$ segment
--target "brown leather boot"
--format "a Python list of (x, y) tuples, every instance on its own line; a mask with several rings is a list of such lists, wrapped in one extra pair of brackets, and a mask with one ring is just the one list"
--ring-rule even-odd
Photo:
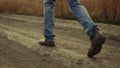
[(55, 47), (55, 42), (53, 41), (49, 41), (45, 40), (43, 41), (39, 41), (39, 44), (42, 46)]
[(92, 37), (90, 39), (91, 43), (91, 47), (89, 48), (88, 53), (88, 55), (87, 53), (88, 57), (92, 57), (100, 52), (102, 48), (102, 46), (105, 42), (106, 38), (107, 37), (103, 36), (103, 34), (98, 31), (100, 30), (96, 27), (94, 27), (93, 32), (94, 33)]

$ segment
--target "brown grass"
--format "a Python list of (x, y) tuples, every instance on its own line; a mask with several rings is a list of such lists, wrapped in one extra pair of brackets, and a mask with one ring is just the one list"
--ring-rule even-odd
[[(120, 0), (81, 0), (81, 3), (83, 3), (92, 17), (97, 18), (109, 18), (116, 19), (114, 18), (120, 19)], [(43, 15), (43, 0), (0, 0), (0, 12), (5, 13), (11, 13), (26, 14), (39, 15)], [(55, 9), (56, 13), (56, 16), (59, 17), (70, 17), (71, 13), (68, 7), (67, 0), (57, 0)]]
[(25, 14), (29, 14), (42, 15), (43, 13), (42, 9), (43, 10), (42, 4), (43, 6), (42, 2), (44, 1), (40, 0), (0, 0), (0, 12), (9, 13), (14, 13)]

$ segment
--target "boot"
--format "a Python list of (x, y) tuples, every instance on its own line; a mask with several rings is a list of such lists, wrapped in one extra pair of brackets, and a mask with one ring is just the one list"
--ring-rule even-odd
[(105, 43), (106, 37), (102, 35), (104, 34), (100, 33), (98, 28), (97, 27), (96, 25), (93, 29), (93, 35), (94, 36), (90, 37), (91, 45), (90, 49), (89, 47), (88, 54), (87, 53), (88, 57), (92, 57), (97, 54), (100, 53), (101, 49), (102, 49), (102, 45)]
[(41, 41), (38, 43), (42, 46), (55, 47), (55, 42), (53, 41), (43, 40), (45, 41)]

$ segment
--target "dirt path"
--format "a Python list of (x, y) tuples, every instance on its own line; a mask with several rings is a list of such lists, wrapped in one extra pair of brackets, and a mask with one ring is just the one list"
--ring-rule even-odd
[(57, 36), (55, 40), (56, 42), (56, 47), (54, 48), (45, 47), (41, 47), (38, 43), (39, 40), (44, 38), (42, 34), (43, 32), (43, 19), (42, 17), (30, 16), (21, 15), (7, 14), (0, 14), (0, 68), (119, 68), (120, 62), (120, 51), (119, 47), (120, 43), (120, 26), (110, 25), (103, 24), (99, 24), (104, 33), (107, 37), (108, 38), (107, 41), (103, 47), (103, 49), (101, 53), (96, 56), (98, 58), (96, 59), (92, 59), (88, 58), (86, 54), (88, 49), (90, 46), (89, 38), (86, 36), (82, 29), (82, 28), (78, 22), (77, 24), (77, 21), (64, 20), (60, 19), (56, 19), (56, 23), (55, 24), (56, 26), (55, 31)]

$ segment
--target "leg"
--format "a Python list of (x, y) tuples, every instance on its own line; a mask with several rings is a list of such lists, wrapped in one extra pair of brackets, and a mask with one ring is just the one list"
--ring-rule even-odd
[(55, 0), (44, 0), (44, 35), (45, 39), (49, 41), (53, 41), (55, 36), (54, 33), (54, 6)]
[(40, 41), (39, 44), (45, 46), (54, 47), (55, 46), (54, 39), (55, 35), (54, 34), (54, 6), (55, 0), (44, 0), (44, 34), (45, 40), (44, 41)]
[(93, 33), (92, 32), (94, 26), (95, 26), (93, 21), (89, 15), (87, 11), (84, 7), (84, 6), (80, 4), (79, 0), (68, 0), (69, 5), (72, 12), (78, 20), (83, 27), (88, 36), (91, 37)]
[(90, 38), (91, 42), (91, 46), (89, 50), (88, 51), (88, 57), (92, 57), (100, 52), (102, 48), (102, 43), (103, 45), (106, 39), (106, 37), (102, 35), (99, 31), (99, 29), (95, 26), (93, 21), (89, 15), (87, 11), (84, 7), (84, 6), (80, 4), (79, 0), (68, 0), (70, 8), (71, 8), (71, 10), (76, 17), (79, 21), (83, 27), (86, 33)]

